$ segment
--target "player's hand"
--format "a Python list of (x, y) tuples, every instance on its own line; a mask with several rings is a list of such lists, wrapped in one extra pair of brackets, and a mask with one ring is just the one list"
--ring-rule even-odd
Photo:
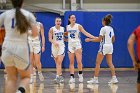
[(86, 42), (90, 42), (92, 40), (90, 38), (86, 38), (85, 41)]
[(133, 62), (133, 65), (136, 71), (137, 70), (140, 68), (140, 63), (136, 62)]
[(42, 47), (42, 52), (46, 51), (45, 50), (45, 47), (43, 45)]
[(68, 36), (68, 32), (64, 32), (64, 36)]

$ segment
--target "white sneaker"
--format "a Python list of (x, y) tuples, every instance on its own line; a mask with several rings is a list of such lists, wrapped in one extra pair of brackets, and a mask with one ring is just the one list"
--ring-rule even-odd
[(58, 78), (60, 79), (60, 83), (64, 83), (64, 78), (65, 77), (61, 76)]
[(73, 78), (72, 75), (69, 81), (69, 83), (75, 83), (75, 78)]
[(119, 82), (118, 81), (117, 78), (113, 78), (107, 83), (111, 84), (115, 84)]
[(55, 83), (58, 84), (60, 83), (60, 79), (59, 76), (56, 76), (56, 78), (54, 80)]
[(44, 77), (42, 73), (40, 73), (42, 72), (38, 73), (40, 81), (44, 81)]
[(83, 74), (78, 74), (79, 78), (79, 82), (82, 83), (83, 81)]
[(86, 82), (89, 84), (98, 84), (98, 82), (99, 84), (98, 79), (93, 79), (95, 78), (91, 79), (92, 80)]
[(22, 93), (22, 92), (18, 90), (16, 93)]

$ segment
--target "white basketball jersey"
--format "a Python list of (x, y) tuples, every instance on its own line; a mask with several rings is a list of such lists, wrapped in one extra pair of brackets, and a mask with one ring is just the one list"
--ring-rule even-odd
[(79, 26), (78, 28), (79, 24), (76, 23), (72, 28), (69, 24), (67, 27), (68, 35), (68, 41), (69, 43), (76, 42), (81, 42), (80, 35)]
[(32, 30), (28, 30), (28, 35), (29, 33), (28, 37), (28, 40), (40, 40), (41, 26), (40, 28), (41, 24), (42, 23), (38, 22), (36, 23), (38, 31), (38, 36), (34, 37), (32, 37)]
[(59, 31), (58, 29), (56, 29), (55, 25), (53, 28), (52, 26), (53, 32), (53, 40), (59, 44), (64, 44), (64, 27), (60, 27)]
[(100, 31), (100, 35), (104, 37), (103, 38), (101, 42), (101, 43), (108, 44), (112, 44), (112, 38), (114, 35), (114, 31), (112, 27), (110, 26), (105, 26), (103, 27), (102, 27)]
[[(23, 41), (27, 40), (27, 33), (21, 34), (20, 34), (19, 30), (18, 32), (15, 26), (16, 22), (15, 13), (15, 9), (10, 9), (12, 10), (9, 10), (5, 12), (0, 15), (0, 26), (4, 24), (6, 32), (5, 39), (6, 40), (17, 40), (15, 41), (19, 40), (17, 41)], [(35, 24), (36, 22), (35, 18), (32, 13), (29, 12), (23, 9), (21, 9), (21, 11), (26, 18), (31, 24)]]

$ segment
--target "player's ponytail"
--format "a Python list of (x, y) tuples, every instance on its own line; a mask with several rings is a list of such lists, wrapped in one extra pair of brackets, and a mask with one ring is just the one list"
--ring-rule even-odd
[(16, 24), (15, 25), (17, 29), (18, 32), (19, 30), (20, 34), (24, 34), (23, 33), (27, 32), (28, 28), (30, 27), (30, 23), (29, 22), (26, 18), (22, 13), (20, 9), (21, 9), (22, 5), (24, 0), (11, 0), (12, 2), (13, 7), (16, 9), (15, 16), (16, 20)]
[(109, 14), (107, 15), (102, 19), (105, 21), (105, 25), (110, 25), (110, 24), (112, 21), (112, 16), (113, 15)]
[(68, 25), (72, 24), (71, 23), (70, 20), (69, 20), (72, 15), (73, 14), (69, 15), (68, 20)]

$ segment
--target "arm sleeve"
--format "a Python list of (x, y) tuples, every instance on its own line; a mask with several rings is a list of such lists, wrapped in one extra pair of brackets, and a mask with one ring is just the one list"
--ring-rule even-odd
[(106, 31), (102, 28), (101, 27), (100, 34), (98, 35), (104, 36), (105, 32)]
[(114, 29), (112, 32), (112, 36), (116, 35), (114, 33)]

